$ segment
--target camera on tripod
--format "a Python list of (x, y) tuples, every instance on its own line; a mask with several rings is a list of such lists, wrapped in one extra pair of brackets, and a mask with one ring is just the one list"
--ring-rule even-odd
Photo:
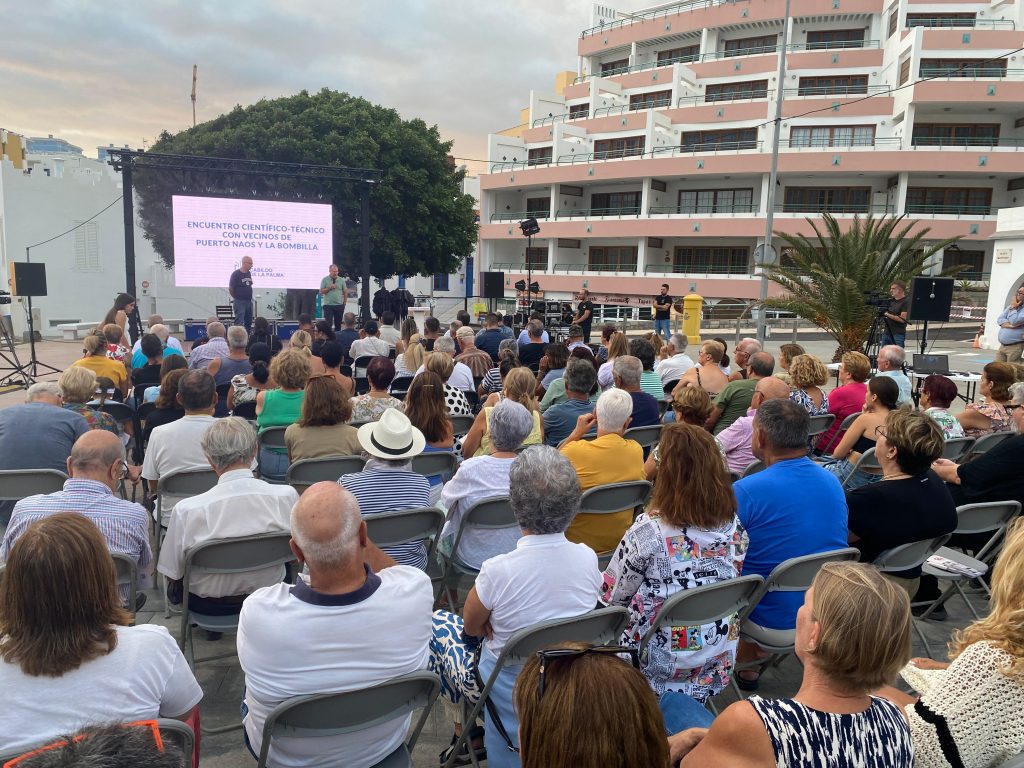
[(866, 306), (874, 307), (879, 315), (885, 314), (892, 298), (886, 293), (878, 290), (863, 293)]
[(9, 291), (0, 290), (0, 305), (8, 305), (12, 304), (13, 299)]

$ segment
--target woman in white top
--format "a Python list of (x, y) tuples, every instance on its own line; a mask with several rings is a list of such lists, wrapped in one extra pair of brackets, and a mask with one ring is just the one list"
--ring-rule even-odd
[[(485, 681), (492, 673), (499, 654), (512, 635), (525, 628), (547, 620), (583, 615), (596, 606), (601, 580), (595, 553), (588, 546), (569, 542), (564, 535), (579, 507), (580, 494), (578, 478), (570, 462), (551, 446), (532, 446), (517, 457), (509, 475), (509, 500), (521, 533), (514, 551), (486, 560), (466, 601), (462, 618), (445, 611), (435, 611), (429, 668), (441, 674), (443, 695), (449, 701), (476, 700), (479, 694), (473, 671), (473, 650), (477, 644), (466, 641), (467, 636), (481, 639), (479, 674)], [(489, 696), (502, 726), (500, 730), (489, 707), (485, 717), (485, 738), (489, 765), (493, 768), (519, 766), (519, 757), (508, 748), (502, 729), (514, 746), (518, 747), (518, 724), (512, 704), (512, 691), (521, 667), (506, 667), (498, 678)], [(508, 408), (525, 411), (522, 406), (506, 401), (495, 408), (495, 415)]]
[(926, 658), (915, 658), (899, 673), (921, 696), (917, 699), (891, 687), (879, 692), (904, 707), (910, 724), (915, 753), (914, 768), (946, 768), (957, 765), (967, 768), (984, 768), (1001, 765), (1024, 750), (1024, 623), (1020, 618), (1024, 610), (1024, 525), (1019, 518), (1007, 531), (1002, 551), (992, 572), (990, 610), (988, 616), (954, 635), (949, 647), (951, 662), (941, 662)]
[(410, 338), (404, 352), (398, 354), (395, 360), (395, 372), (396, 376), (412, 376), (424, 362), (425, 354), (426, 350), (422, 343), (420, 334), (414, 333)]
[(628, 340), (624, 333), (617, 331), (611, 335), (608, 344), (607, 362), (602, 363), (598, 370), (598, 383), (602, 391), (609, 389), (614, 385), (612, 369), (615, 357), (623, 356), (628, 354)]
[(5, 700), (0, 710), (0, 753), (29, 749), (90, 725), (170, 717), (185, 720), (202, 697), (202, 691), (175, 642), (164, 627), (149, 624), (128, 627), (131, 618), (120, 606), (113, 562), (102, 534), (93, 522), (81, 514), (59, 513), (33, 523), (11, 549), (0, 591), (0, 686)]

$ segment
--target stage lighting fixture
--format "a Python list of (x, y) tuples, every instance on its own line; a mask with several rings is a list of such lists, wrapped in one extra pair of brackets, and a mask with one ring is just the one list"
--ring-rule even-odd
[(519, 224), (523, 236), (531, 237), (541, 232), (536, 218), (531, 217), (523, 220)]
[(521, 279), (517, 281), (514, 285), (515, 289), (521, 292), (526, 291), (526, 281)]
[(535, 281), (530, 283), (530, 293), (539, 293), (541, 289), (540, 288), (538, 283)]

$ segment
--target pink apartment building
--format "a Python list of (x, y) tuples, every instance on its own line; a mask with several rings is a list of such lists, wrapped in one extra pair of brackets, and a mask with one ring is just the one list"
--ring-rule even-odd
[[(1013, 0), (977, 3), (904, 0), (792, 0), (788, 35), (783, 39), (784, 0), (690, 0), (627, 14), (596, 5), (592, 26), (579, 34), (579, 76), (562, 78), (558, 92), (532, 91), (521, 129), (489, 136), (489, 173), (481, 176), (481, 269), (505, 271), (508, 296), (529, 265), (548, 297), (566, 296), (587, 285), (596, 301), (641, 303), (667, 281), (677, 297), (692, 287), (705, 297), (756, 298), (760, 285), (752, 254), (764, 240), (776, 100), (783, 98), (774, 231), (812, 234), (806, 220), (828, 211), (847, 223), (856, 214), (904, 213), (931, 229), (929, 239), (962, 236), (959, 247), (942, 254), (943, 264), (967, 263), (970, 276), (988, 275), (997, 209), (1024, 204), (1024, 51), (1021, 6)], [(529, 250), (517, 222), (531, 215), (542, 229)], [(778, 56), (787, 56), (784, 83), (777, 82)]]

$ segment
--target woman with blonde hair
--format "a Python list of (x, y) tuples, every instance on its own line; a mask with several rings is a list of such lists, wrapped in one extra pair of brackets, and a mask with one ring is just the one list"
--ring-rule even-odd
[(990, 433), (1012, 430), (1012, 422), (1006, 407), (1011, 404), (1009, 388), (1016, 381), (1016, 372), (1011, 364), (1000, 362), (991, 362), (984, 366), (978, 386), (978, 393), (985, 398), (985, 403), (969, 403), (957, 417), (963, 427), (966, 436), (977, 438)]
[(598, 383), (602, 391), (609, 389), (614, 385), (612, 369), (615, 357), (628, 355), (629, 351), (628, 340), (625, 334), (617, 330), (610, 336), (607, 348), (607, 357), (606, 361), (602, 363), (598, 370)]
[(602, 603), (629, 607), (631, 615), (620, 642), (637, 647), (639, 639), (656, 626), (656, 634), (649, 646), (643, 669), (665, 712), (672, 708), (672, 697), (690, 698), (702, 703), (728, 686), (739, 638), (735, 615), (710, 625), (686, 628), (687, 638), (676, 637), (676, 628), (656, 622), (657, 606), (679, 591), (734, 578), (740, 574), (747, 546), (746, 536), (736, 515), (737, 505), (730, 478), (714, 438), (700, 426), (678, 423), (664, 426), (659, 443), (662, 467), (648, 508), (625, 533), (606, 570), (603, 581)]
[(722, 370), (720, 366), (726, 351), (724, 345), (717, 341), (707, 341), (702, 343), (697, 358), (695, 367), (683, 374), (673, 392), (673, 398), (681, 392), (685, 387), (698, 387), (704, 389), (714, 399), (728, 383), (728, 377)]
[[(411, 343), (418, 343), (419, 339), (418, 329), (416, 321), (414, 317), (408, 316), (401, 324), (399, 341), (396, 343), (395, 348), (397, 354), (401, 354), (408, 349)], [(417, 367), (411, 370), (416, 370)]]
[[(665, 423), (684, 423), (694, 425), (702, 428), (713, 409), (713, 404), (710, 397), (705, 390), (697, 387), (685, 387), (672, 397), (671, 406), (675, 420)], [(656, 478), (661, 464), (660, 443), (653, 447), (644, 465), (647, 480), (653, 482)]]
[(284, 434), (290, 463), (303, 459), (343, 455), (359, 455), (362, 449), (358, 439), (358, 430), (348, 423), (352, 413), (352, 405), (348, 391), (330, 375), (317, 375), (309, 378), (305, 386), (301, 403), (301, 415), (298, 421), (289, 425)]
[[(310, 377), (310, 356), (306, 350), (289, 348), (273, 358), (270, 368), (270, 376), (278, 387), (258, 392), (256, 400), (256, 416), (258, 428), (262, 432), (269, 427), (291, 425), (299, 421), (302, 416), (304, 389)], [(259, 460), (261, 474), (265, 479), (284, 480), (289, 465), (287, 448), (261, 447)]]
[(492, 449), (489, 423), (492, 410), (500, 401), (508, 399), (521, 404), (530, 412), (533, 420), (533, 428), (523, 441), (521, 447), (543, 444), (543, 426), (538, 401), (534, 395), (536, 379), (528, 368), (520, 367), (511, 370), (505, 378), (502, 392), (490, 395), (463, 441), (463, 455), (467, 457), (489, 455)]
[(829, 396), (820, 388), (828, 382), (828, 371), (825, 365), (815, 356), (807, 354), (795, 356), (790, 366), (790, 383), (793, 389), (790, 395), (791, 400), (804, 408), (810, 416), (824, 415), (829, 412)]
[(97, 378), (104, 377), (110, 379), (123, 398), (128, 393), (129, 383), (128, 374), (125, 365), (107, 357), (108, 344), (103, 334), (92, 333), (83, 338), (83, 348), (84, 356), (76, 361), (71, 365), (80, 366), (92, 371)]
[(321, 359), (312, 353), (312, 337), (307, 331), (299, 330), (292, 335), (289, 341), (289, 349), (303, 352), (309, 358), (310, 375), (326, 373), (326, 367)]
[(411, 376), (423, 365), (426, 353), (425, 347), (421, 342), (421, 338), (420, 334), (416, 333), (411, 336), (409, 341), (406, 345), (404, 351), (396, 356), (395, 361), (396, 376)]
[(1017, 519), (1007, 530), (1001, 552), (992, 572), (989, 612), (986, 617), (955, 633), (949, 645), (949, 663), (926, 658), (913, 658), (899, 674), (921, 695), (918, 699), (887, 686), (880, 693), (905, 708), (914, 744), (916, 768), (984, 768), (1002, 765), (1024, 750), (1024, 580), (1024, 521)]
[(86, 404), (92, 399), (96, 388), (96, 374), (84, 367), (72, 365), (63, 372), (58, 381), (58, 385), (61, 391), (63, 402), (63, 408), (80, 414), (86, 421), (90, 430), (97, 429), (103, 429), (119, 436), (121, 432), (117, 420), (109, 414), (90, 407)]
[(708, 728), (690, 728), (669, 737), (672, 763), (682, 758), (681, 768), (695, 768), (708, 765), (764, 766), (825, 766), (869, 768), (913, 768), (914, 756), (909, 725), (900, 708), (887, 699), (870, 693), (894, 678), (911, 654), (911, 616), (908, 595), (867, 563), (833, 562), (822, 565), (797, 615), (795, 653), (803, 668), (801, 687), (793, 698), (770, 700), (756, 695), (727, 707)]

